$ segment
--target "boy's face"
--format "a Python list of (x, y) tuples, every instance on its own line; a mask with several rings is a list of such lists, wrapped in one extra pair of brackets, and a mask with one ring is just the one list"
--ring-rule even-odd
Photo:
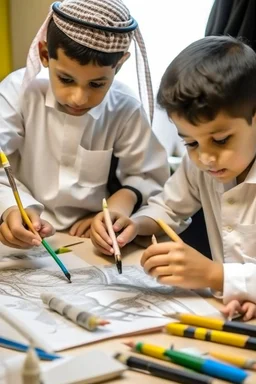
[(199, 169), (206, 172), (218, 181), (222, 183), (227, 183), (237, 177), (237, 183), (241, 183), (247, 175), (251, 167), (256, 155), (256, 114), (252, 120), (252, 125), (249, 125), (245, 119), (241, 118), (234, 118), (220, 112), (212, 122), (201, 123), (196, 127), (183, 118), (179, 117), (176, 113), (170, 117), (178, 129), (179, 136), (183, 138), (190, 158), (196, 165)]
[[(86, 65), (81, 65), (77, 61), (66, 56), (63, 50), (59, 48), (57, 51), (57, 60), (49, 58), (46, 43), (39, 43), (39, 49), (41, 61), (44, 67), (48, 67), (50, 80), (53, 93), (62, 110), (70, 115), (79, 116), (84, 114), (101, 103), (110, 87), (113, 81), (115, 75), (116, 67), (106, 66), (101, 67), (90, 63)], [(119, 68), (126, 58), (123, 57), (117, 65)]]

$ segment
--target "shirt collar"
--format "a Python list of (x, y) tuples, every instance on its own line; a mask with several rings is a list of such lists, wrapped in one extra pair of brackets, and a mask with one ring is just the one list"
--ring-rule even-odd
[(248, 174), (244, 182), (245, 183), (252, 184), (256, 184), (256, 161), (255, 159)]

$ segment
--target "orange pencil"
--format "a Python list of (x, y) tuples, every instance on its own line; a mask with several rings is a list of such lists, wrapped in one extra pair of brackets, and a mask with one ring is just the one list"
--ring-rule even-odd
[(174, 232), (172, 228), (167, 225), (163, 220), (159, 219), (156, 220), (156, 221), (158, 224), (163, 230), (170, 238), (172, 240), (175, 242), (179, 242), (182, 241), (180, 237)]

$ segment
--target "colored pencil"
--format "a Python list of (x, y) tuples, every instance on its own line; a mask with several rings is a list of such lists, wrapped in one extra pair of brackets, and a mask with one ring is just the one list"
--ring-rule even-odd
[(210, 351), (208, 354), (213, 357), (226, 362), (242, 368), (256, 371), (256, 359), (249, 359), (245, 357), (232, 354), (228, 353), (225, 353), (217, 351)]
[[(0, 337), (0, 346), (4, 348), (15, 350), (21, 352), (27, 352), (29, 348), (29, 345), (11, 340), (6, 338)], [(38, 356), (41, 360), (48, 360), (50, 361), (55, 360), (60, 358), (62, 357), (56, 354), (49, 353), (39, 348), (35, 348), (35, 350)]]
[(201, 373), (217, 378), (239, 384), (245, 383), (245, 379), (250, 375), (243, 370), (239, 368), (228, 365), (214, 360), (208, 359), (182, 352), (171, 349), (168, 349), (150, 344), (138, 342), (139, 343), (130, 342), (124, 343), (136, 351), (146, 355), (160, 359), (169, 361)]
[(210, 330), (205, 328), (201, 328), (191, 327), (187, 325), (179, 323), (168, 323), (164, 328), (166, 332), (173, 335), (208, 341), (214, 342), (222, 344), (230, 345), (241, 348), (253, 350), (256, 350), (256, 338), (238, 334), (233, 333), (214, 330)]
[(180, 237), (174, 232), (172, 228), (167, 225), (163, 220), (159, 219), (155, 220), (162, 229), (170, 238), (172, 240), (175, 242), (179, 242), (182, 241)]
[(30, 230), (31, 232), (35, 234), (47, 251), (53, 258), (55, 261), (59, 266), (69, 281), (70, 283), (71, 281), (71, 276), (67, 269), (66, 268), (57, 256), (54, 251), (44, 238), (43, 240), (38, 233), (34, 228), (32, 223), (27, 214), (22, 204), (20, 197), (14, 177), (12, 173), (11, 167), (9, 162), (5, 154), (1, 149), (0, 155), (1, 161), (8, 179), (20, 213), (24, 222)]
[(215, 384), (216, 382), (214, 379), (208, 376), (197, 373), (187, 370), (183, 370), (165, 366), (165, 365), (155, 363), (149, 360), (131, 356), (121, 353), (117, 353), (114, 357), (121, 362), (131, 368), (143, 372), (150, 373), (151, 375), (169, 380), (179, 383), (186, 384)]
[(112, 245), (114, 250), (114, 254), (116, 266), (119, 274), (123, 273), (122, 272), (122, 267), (121, 254), (114, 230), (113, 231), (113, 226), (112, 222), (108, 208), (107, 202), (105, 198), (104, 198), (102, 203), (102, 207), (104, 215), (104, 218), (108, 233), (112, 241)]
[(170, 316), (177, 319), (184, 324), (199, 326), (206, 328), (217, 330), (247, 335), (248, 336), (256, 337), (256, 326), (251, 324), (235, 321), (228, 321), (216, 318), (207, 317), (195, 315), (194, 314), (179, 313)]

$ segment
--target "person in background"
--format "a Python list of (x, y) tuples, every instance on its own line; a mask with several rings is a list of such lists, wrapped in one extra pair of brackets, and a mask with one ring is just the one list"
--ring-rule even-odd
[[(102, 199), (106, 196), (110, 211), (128, 216), (146, 202), (149, 196), (159, 193), (169, 175), (169, 170), (166, 152), (153, 133), (146, 111), (153, 119), (153, 96), (145, 46), (137, 23), (121, 0), (66, 0), (53, 4), (46, 19), (32, 43), (28, 56), (26, 69), (19, 70), (6, 77), (0, 84), (0, 146), (9, 158), (18, 186), (22, 201), (35, 228), (43, 238), (49, 236), (56, 230), (70, 229), (70, 235), (88, 236), (93, 218), (102, 208)], [(25, 228), (3, 169), (0, 169), (0, 241), (7, 246), (17, 248), (28, 248), (40, 244), (35, 235)], [(135, 41), (139, 88), (145, 97), (145, 109), (128, 87), (114, 80), (115, 76), (130, 55), (128, 51), (132, 40)], [(108, 179), (113, 158), (118, 160), (117, 170), (120, 187), (115, 191), (108, 191)]]

